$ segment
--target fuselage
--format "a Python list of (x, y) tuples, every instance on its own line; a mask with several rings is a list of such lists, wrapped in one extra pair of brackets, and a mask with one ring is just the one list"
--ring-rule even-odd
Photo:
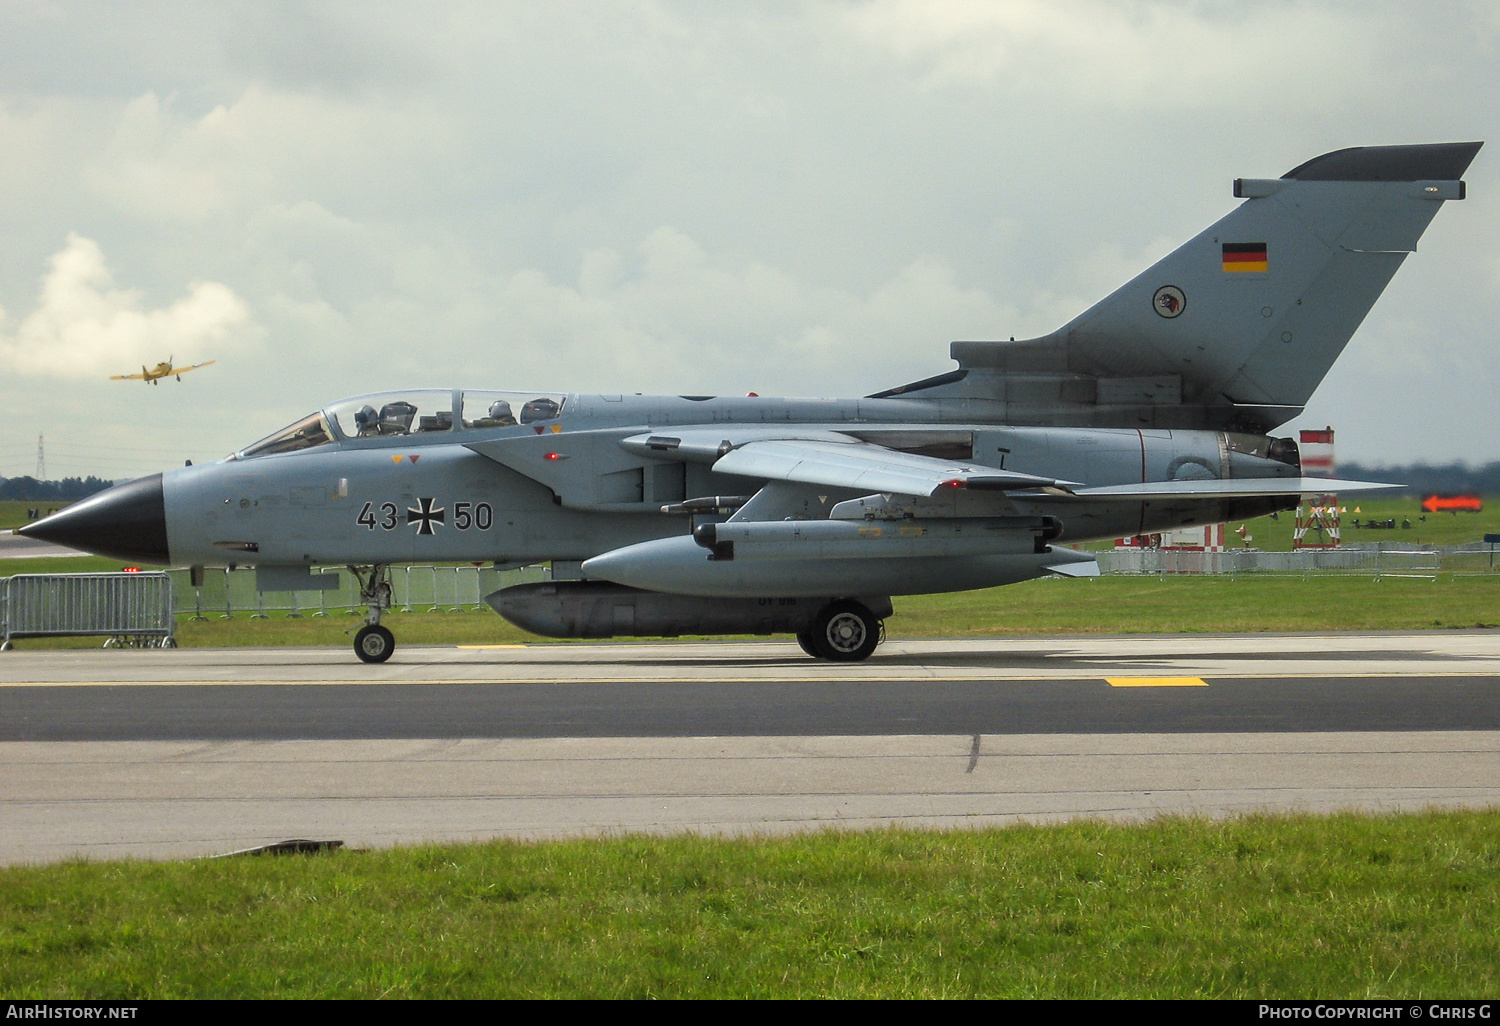
[[(707, 463), (648, 457), (626, 451), (619, 443), (630, 436), (691, 426), (721, 426), (730, 433), (756, 425), (841, 432), (901, 450), (1100, 485), (1202, 478), (1296, 476), (1296, 463), (1266, 457), (1273, 439), (1220, 432), (1092, 428), (1012, 427), (963, 419), (961, 408), (921, 400), (647, 396), (538, 393), (541, 410), (503, 424), (477, 414), (501, 401), (523, 412), (530, 394), (423, 390), (370, 396), (337, 403), (222, 461), (164, 471), (161, 480), (169, 561), (176, 564), (239, 565), (493, 561), (501, 563), (580, 561), (627, 544), (685, 534), (687, 517), (662, 513), (662, 507), (700, 496), (753, 494), (765, 482), (715, 473)], [(1250, 515), (1287, 505), (1283, 499), (1101, 503), (1066, 517), (1066, 540), (1081, 541)], [(1040, 495), (1009, 499), (1016, 515), (1056, 515), (1056, 502)], [(357, 410), (385, 412), (394, 405), (411, 423), (355, 427)]]

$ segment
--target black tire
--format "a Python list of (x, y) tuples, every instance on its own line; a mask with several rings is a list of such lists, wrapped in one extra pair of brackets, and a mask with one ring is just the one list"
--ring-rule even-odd
[(796, 638), (799, 645), (805, 653), (814, 658), (822, 658), (821, 654), (814, 642), (814, 636), (810, 630), (796, 634)]
[(367, 625), (356, 633), (353, 647), (357, 656), (366, 663), (382, 663), (389, 659), (395, 648), (394, 636), (389, 630), (379, 625)]
[(874, 652), (880, 641), (882, 624), (868, 608), (857, 602), (844, 600), (831, 603), (816, 615), (811, 632), (811, 643), (821, 657), (832, 661), (847, 662), (864, 661)]

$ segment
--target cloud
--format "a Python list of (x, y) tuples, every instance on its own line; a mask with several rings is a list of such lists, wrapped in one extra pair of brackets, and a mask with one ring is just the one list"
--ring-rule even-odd
[[(1484, 0), (1437, 5), (1269, 0), (836, 0), (832, 3), (709, 5), (682, 0), (606, 0), (582, 5), (470, 2), (303, 7), (230, 0), (215, 5), (0, 5), (0, 307), (0, 372), (0, 401), (60, 442), (76, 427), (70, 400), (133, 442), (143, 436), (141, 395), (104, 377), (167, 357), (202, 359), (254, 340), (236, 364), (155, 396), (163, 449), (237, 447), (335, 396), (428, 383), (618, 391), (858, 394), (946, 370), (949, 339), (1037, 335), (1054, 329), (1229, 209), (1232, 177), (1272, 175), (1336, 146), (1494, 137), (1500, 13)], [(1389, 454), (1493, 454), (1488, 376), (1500, 315), (1496, 164), (1490, 148), (1469, 173), (1470, 200), (1445, 210), (1346, 355), (1322, 391), (1336, 425), (1368, 407), (1381, 415), (1340, 436)], [(1367, 381), (1374, 373), (1405, 388), (1423, 424), (1398, 423)], [(98, 249), (80, 239), (48, 266), (69, 230), (101, 242), (125, 287), (112, 283)], [(1401, 345), (1419, 346), (1430, 373), (1399, 375)], [(34, 375), (99, 375), (53, 388)]]
[[(1268, 92), (1343, 92), (1358, 82), (1368, 86), (1358, 54), (1373, 62), (1378, 52), (1379, 18), (1368, 18), (1359, 8), (1325, 9), (1310, 5), (1266, 2), (1237, 7), (1178, 3), (1120, 3), (1115, 0), (946, 0), (941, 5), (918, 0), (876, 0), (845, 9), (844, 22), (854, 38), (920, 71), (927, 88), (991, 83), (1032, 95), (1058, 96), (1108, 107), (1194, 108), (1241, 104), (1251, 94), (1263, 103)], [(1298, 68), (1296, 81), (1286, 82), (1276, 69)], [(1342, 55), (1338, 62), (1325, 59), (1334, 48)]]
[(139, 292), (116, 288), (97, 242), (71, 233), (64, 248), (51, 258), (51, 269), (44, 279), (37, 308), (11, 333), (5, 330), (4, 312), (0, 310), (0, 364), (17, 374), (79, 379), (112, 371), (124, 373), (143, 363), (153, 364), (170, 356), (195, 359), (219, 350), (250, 326), (248, 307), (224, 284), (200, 281), (191, 283), (187, 295), (166, 308), (146, 310)]
[(394, 201), (413, 203), (444, 160), (454, 159), (447, 116), (424, 103), (399, 101), (365, 102), (342, 95), (288, 92), (253, 83), (201, 114), (190, 114), (180, 100), (148, 90), (121, 104), (110, 125), (108, 138), (97, 142), (78, 169), (79, 184), (107, 207), (141, 222), (180, 222), (202, 229), (218, 218), (243, 220), (268, 204), (292, 204), (312, 200), (330, 208), (388, 210)]
[[(681, 230), (664, 225), (646, 234), (632, 254), (593, 249), (582, 254), (577, 282), (560, 281), (537, 268), (517, 269), (489, 285), (474, 283), (491, 298), (495, 315), (487, 333), (506, 366), (526, 375), (548, 375), (562, 387), (614, 391), (733, 390), (743, 388), (803, 395), (844, 395), (898, 383), (897, 379), (934, 373), (947, 367), (947, 342), (953, 338), (997, 337), (1017, 324), (1017, 312), (983, 290), (963, 286), (954, 270), (937, 256), (921, 255), (869, 290), (831, 289), (761, 261), (712, 252)], [(455, 367), (473, 362), (473, 346), (456, 343), (446, 358)]]

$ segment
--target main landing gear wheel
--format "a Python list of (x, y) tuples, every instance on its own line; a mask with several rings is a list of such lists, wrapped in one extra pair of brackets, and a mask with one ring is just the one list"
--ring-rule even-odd
[(806, 654), (814, 658), (823, 658), (814, 643), (813, 633), (809, 630), (797, 634), (796, 637), (799, 645)]
[(839, 601), (830, 604), (819, 612), (809, 633), (809, 641), (817, 656), (833, 661), (852, 662), (865, 660), (873, 653), (880, 642), (882, 634), (882, 624), (868, 608), (857, 602)]
[(395, 644), (393, 633), (381, 625), (367, 625), (356, 633), (354, 641), (354, 651), (362, 661), (369, 663), (380, 663), (389, 659), (394, 650)]

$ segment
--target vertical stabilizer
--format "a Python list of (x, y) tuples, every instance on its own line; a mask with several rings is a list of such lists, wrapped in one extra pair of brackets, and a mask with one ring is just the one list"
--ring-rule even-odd
[(1010, 376), (1059, 375), (1074, 384), (1091, 381), (1095, 405), (1104, 406), (1120, 396), (1139, 405), (1204, 407), (1202, 422), (1227, 419), (1213, 409), (1260, 409), (1265, 427), (1290, 418), (1305, 404), (1444, 201), (1464, 198), (1462, 175), (1482, 144), (1478, 142), (1341, 149), (1306, 162), (1278, 179), (1237, 179), (1234, 194), (1245, 201), (1222, 219), (1052, 335), (1019, 343), (963, 342), (953, 344), (953, 355), (965, 369), (981, 370), (966, 387), (1004, 390)]

